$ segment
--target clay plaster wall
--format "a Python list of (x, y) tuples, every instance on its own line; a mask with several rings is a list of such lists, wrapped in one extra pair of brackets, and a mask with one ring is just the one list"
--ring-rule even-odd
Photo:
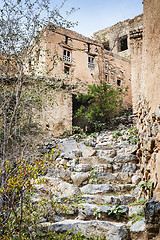
[[(43, 75), (47, 75), (50, 77), (54, 77), (58, 78), (63, 79), (70, 84), (78, 85), (79, 89), (81, 89), (81, 86), (95, 83), (96, 84), (100, 84), (103, 80), (104, 75), (103, 72), (103, 51), (102, 44), (85, 37), (84, 37), (77, 33), (73, 31), (65, 29), (52, 29), (52, 28), (44, 33), (44, 40), (42, 36), (40, 43), (41, 58), (39, 58), (39, 62), (36, 67), (36, 74)], [(64, 60), (63, 56), (64, 50), (69, 51), (70, 53), (70, 61)], [(88, 57), (94, 58), (94, 67), (89, 69), (88, 65)], [(65, 73), (64, 68), (69, 67), (69, 73)]]
[(67, 92), (62, 90), (60, 91), (50, 90), (45, 93), (42, 97), (42, 105), (41, 109), (37, 114), (37, 116), (35, 113), (35, 120), (38, 121), (44, 130), (48, 131), (54, 135), (58, 135), (63, 133), (63, 131), (72, 129), (72, 96), (71, 94)]
[[(122, 22), (120, 22), (112, 26), (99, 31), (94, 33), (93, 35), (94, 39), (104, 42), (108, 40), (109, 42), (109, 46), (112, 52), (120, 55), (121, 56), (126, 57), (130, 56), (131, 52), (130, 39), (130, 31), (134, 30), (134, 29), (138, 30), (143, 28), (143, 16), (141, 13), (141, 15), (134, 17), (136, 18), (126, 20)], [(123, 37), (127, 37), (128, 47), (129, 48), (123, 51), (120, 51), (120, 41)]]

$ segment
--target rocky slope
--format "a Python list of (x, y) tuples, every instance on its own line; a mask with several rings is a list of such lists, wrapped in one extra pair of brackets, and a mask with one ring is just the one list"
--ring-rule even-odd
[(63, 139), (54, 139), (49, 143), (47, 143), (43, 150), (48, 152), (45, 157), (55, 162), (54, 168), (50, 167), (43, 178), (43, 183), (35, 184), (37, 191), (33, 198), (33, 203), (37, 203), (43, 199), (47, 200), (47, 213), (45, 217), (39, 220), (43, 230), (60, 232), (64, 232), (68, 230), (75, 232), (81, 232), (87, 235), (95, 235), (106, 236), (106, 239), (111, 240), (145, 239), (145, 222), (143, 216), (143, 211), (142, 199), (140, 202), (140, 195), (141, 175), (138, 166), (138, 160), (135, 155), (137, 146), (132, 144), (135, 139), (128, 130), (114, 132), (108, 131), (97, 134), (92, 134), (91, 136), (77, 140), (78, 135)]

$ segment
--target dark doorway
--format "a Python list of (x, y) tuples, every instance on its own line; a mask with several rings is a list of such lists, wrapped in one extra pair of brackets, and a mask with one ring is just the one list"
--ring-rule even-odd
[(75, 117), (77, 111), (81, 106), (82, 105), (87, 105), (88, 103), (89, 102), (84, 103), (84, 101), (82, 104), (82, 101), (78, 100), (75, 94), (72, 94), (72, 126), (77, 126), (85, 130), (85, 129), (87, 125), (87, 121), (88, 123), (87, 118), (85, 121), (84, 117), (79, 117), (81, 116)]

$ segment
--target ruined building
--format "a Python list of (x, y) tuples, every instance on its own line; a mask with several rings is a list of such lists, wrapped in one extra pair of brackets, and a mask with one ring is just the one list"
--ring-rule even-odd
[(112, 26), (99, 31), (94, 33), (93, 35), (94, 39), (101, 41), (106, 49), (111, 51), (114, 53), (124, 57), (130, 58), (131, 54), (131, 49), (130, 32), (134, 30), (139, 31), (141, 31), (143, 28), (143, 14), (140, 15), (135, 17), (136, 18), (126, 20), (122, 22), (120, 22)]
[(34, 68), (35, 73), (43, 78), (48, 78), (56, 85), (58, 82), (61, 87), (60, 89), (53, 88), (42, 97), (43, 107), (40, 116), (40, 122), (44, 129), (51, 131), (55, 134), (59, 134), (66, 130), (72, 130), (73, 118), (76, 108), (76, 96), (78, 92), (87, 93), (88, 85), (99, 84), (106, 82), (116, 89), (122, 88), (124, 89), (128, 89), (127, 94), (124, 99), (124, 105), (126, 108), (131, 107), (131, 94), (130, 59), (126, 59), (109, 51), (105, 50), (103, 44), (99, 41), (93, 40), (83, 36), (73, 31), (61, 28), (55, 28), (55, 25), (50, 24), (43, 33), (38, 42), (33, 48), (29, 59), (27, 59), (27, 73), (31, 75)]

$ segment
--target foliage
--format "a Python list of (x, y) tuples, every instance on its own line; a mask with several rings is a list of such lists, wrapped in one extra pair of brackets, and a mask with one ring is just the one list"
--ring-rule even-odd
[[(0, 189), (1, 198), (2, 200), (0, 206), (0, 228), (1, 236), (3, 236), (3, 239), (19, 239), (23, 236), (24, 237), (30, 234), (30, 227), (36, 228), (38, 223), (42, 216), (42, 212), (40, 213), (36, 205), (32, 206), (31, 198), (35, 191), (32, 183), (38, 176), (44, 172), (46, 167), (44, 159), (35, 161), (31, 163), (23, 159), (18, 159), (13, 162), (6, 161), (4, 167), (5, 169), (1, 170), (1, 182), (2, 180), (4, 170), (6, 175), (5, 182)], [(43, 179), (40, 181), (43, 182)]]
[[(26, 63), (29, 59), (36, 64), (35, 56), (32, 56), (32, 50), (37, 44), (44, 31), (48, 29), (50, 21), (55, 25), (68, 27), (72, 24), (64, 17), (60, 13), (61, 8), (67, 0), (63, 1), (62, 6), (56, 6), (52, 8), (49, 0), (0, 0), (0, 11), (0, 143), (1, 147), (0, 150), (0, 220), (1, 236), (5, 239), (38, 239), (30, 231), (34, 227), (36, 233), (37, 224), (43, 213), (41, 206), (33, 205), (31, 201), (31, 196), (34, 192), (34, 188), (31, 183), (40, 174), (48, 168), (50, 159), (45, 160), (36, 160), (33, 150), (36, 146), (32, 143), (36, 133), (40, 130), (39, 125), (35, 124), (35, 118), (41, 107), (41, 102), (43, 95), (49, 92), (51, 86), (50, 79), (35, 77), (35, 69), (32, 67), (29, 75), (26, 69)], [(39, 140), (36, 134), (37, 145)]]
[(117, 115), (122, 105), (122, 92), (118, 91), (115, 90), (105, 83), (101, 84), (103, 85), (97, 85), (93, 84), (88, 86), (88, 91), (87, 95), (81, 94), (80, 92), (77, 97), (79, 102), (83, 103), (77, 111), (75, 117), (80, 117), (81, 122), (85, 122), (87, 121), (89, 127), (92, 131), (96, 130), (100, 130), (104, 128), (106, 124), (110, 123), (112, 118)]
[(122, 136), (127, 135), (125, 136), (127, 141), (131, 144), (136, 145), (138, 142), (138, 132), (136, 127), (131, 127), (131, 128), (124, 130), (120, 130), (114, 131), (112, 135), (113, 137), (113, 138), (117, 139)]
[(115, 215), (117, 220), (120, 220), (120, 217), (122, 217), (124, 213), (124, 212), (119, 205), (116, 205), (115, 208), (111, 209), (108, 213), (108, 215)]
[(89, 183), (97, 183), (98, 181), (97, 174), (97, 170), (93, 169), (93, 170), (89, 172), (89, 178), (90, 176)]

